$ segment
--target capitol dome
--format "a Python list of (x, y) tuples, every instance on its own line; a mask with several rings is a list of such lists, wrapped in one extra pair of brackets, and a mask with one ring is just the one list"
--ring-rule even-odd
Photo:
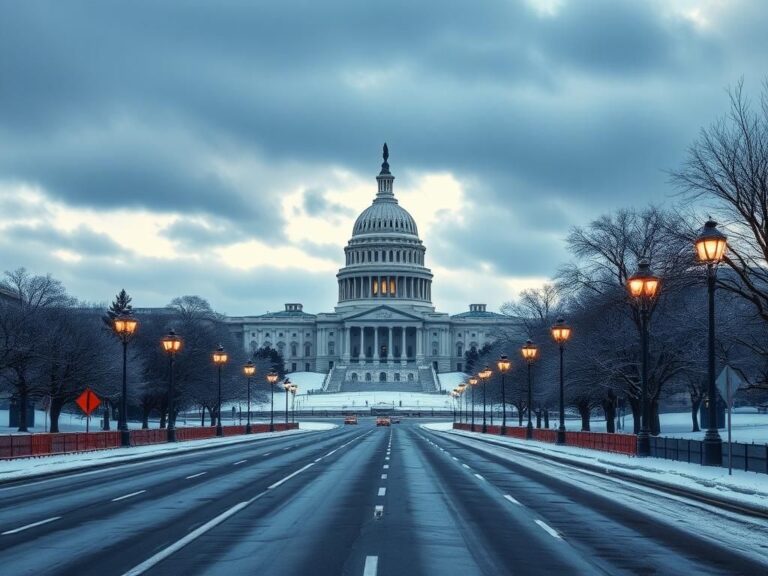
[(390, 303), (408, 301), (412, 304), (431, 305), (431, 286), (432, 274), (424, 265), (424, 255), (426, 250), (418, 236), (418, 229), (415, 221), (408, 211), (400, 206), (393, 192), (394, 177), (389, 170), (389, 151), (385, 142), (383, 150), (383, 162), (377, 179), (378, 189), (372, 204), (361, 213), (354, 224), (351, 238), (346, 248), (346, 266), (339, 271), (339, 306), (355, 306), (367, 301), (387, 299)]

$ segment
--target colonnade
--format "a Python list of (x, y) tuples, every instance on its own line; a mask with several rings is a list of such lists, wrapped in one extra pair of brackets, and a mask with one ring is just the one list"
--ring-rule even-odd
[(346, 326), (345, 331), (345, 342), (344, 357), (352, 361), (368, 361), (393, 363), (413, 360), (424, 355), (424, 349), (423, 345), (424, 335), (423, 327), (417, 326), (399, 326), (395, 325), (379, 326), (361, 326)]
[(373, 298), (393, 298), (431, 301), (431, 283), (429, 279), (407, 276), (375, 275), (368, 275), (339, 279), (339, 301)]

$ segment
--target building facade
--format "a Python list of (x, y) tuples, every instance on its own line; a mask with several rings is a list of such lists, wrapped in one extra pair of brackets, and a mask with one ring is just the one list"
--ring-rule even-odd
[(368, 389), (387, 389), (439, 391), (438, 372), (463, 371), (464, 352), (491, 342), (504, 330), (513, 330), (513, 320), (503, 315), (487, 311), (485, 304), (471, 304), (468, 311), (454, 315), (437, 312), (431, 302), (432, 273), (425, 265), (425, 247), (419, 237), (416, 223), (410, 214), (400, 206), (394, 192), (394, 178), (389, 169), (387, 147), (385, 143), (381, 170), (377, 178), (378, 189), (372, 204), (360, 214), (353, 227), (352, 236), (345, 248), (345, 265), (338, 271), (338, 302), (333, 312), (311, 314), (304, 311), (301, 303), (287, 303), (283, 311), (257, 316), (229, 318), (229, 323), (248, 351), (268, 345), (281, 351), (289, 370), (317, 371), (327, 373), (323, 389), (328, 392)]

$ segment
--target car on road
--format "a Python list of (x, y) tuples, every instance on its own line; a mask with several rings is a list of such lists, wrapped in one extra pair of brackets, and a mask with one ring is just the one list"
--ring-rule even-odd
[(381, 416), (377, 418), (376, 423), (377, 426), (390, 426), (391, 423), (390, 418), (386, 416), (382, 417)]
[(400, 417), (399, 417), (393, 416), (395, 417), (390, 417), (390, 422), (393, 424), (399, 424), (401, 421)]
[(354, 425), (358, 424), (358, 420), (356, 415), (349, 415), (345, 417), (344, 424), (347, 425)]

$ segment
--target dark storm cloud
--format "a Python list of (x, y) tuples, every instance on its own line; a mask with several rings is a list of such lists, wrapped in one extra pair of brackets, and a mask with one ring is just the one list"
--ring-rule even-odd
[[(306, 214), (326, 217), (345, 212), (326, 196), (330, 168), (340, 167), (368, 177), (377, 173), (381, 141), (390, 142), (392, 171), (407, 185), (405, 172), (450, 171), (463, 183), (467, 201), (479, 209), (467, 211), (465, 227), (457, 231), (437, 223), (426, 240), (434, 262), (448, 266), (479, 259), (515, 276), (551, 274), (564, 254), (561, 241), (569, 227), (617, 206), (664, 199), (669, 192), (663, 170), (676, 165), (700, 127), (725, 110), (724, 88), (743, 74), (755, 85), (765, 72), (767, 11), (761, 3), (736, 2), (718, 9), (711, 31), (670, 12), (672, 3), (622, 0), (565, 1), (551, 14), (539, 13), (526, 1), (474, 3), (463, 0), (370, 2), (285, 0), (269, 2), (234, 1), (215, 5), (203, 1), (131, 2), (29, 2), (5, 3), (0, 23), (0, 180), (39, 185), (49, 197), (66, 205), (99, 209), (138, 208), (183, 216), (163, 233), (185, 248), (204, 247), (251, 236), (290, 242), (280, 204), (287, 191), (309, 186), (301, 205)], [(99, 255), (103, 246), (96, 237), (71, 250)], [(331, 258), (332, 246), (308, 244), (299, 247), (312, 254)], [(178, 269), (172, 286), (191, 277)], [(222, 279), (240, 287), (239, 276)]]

